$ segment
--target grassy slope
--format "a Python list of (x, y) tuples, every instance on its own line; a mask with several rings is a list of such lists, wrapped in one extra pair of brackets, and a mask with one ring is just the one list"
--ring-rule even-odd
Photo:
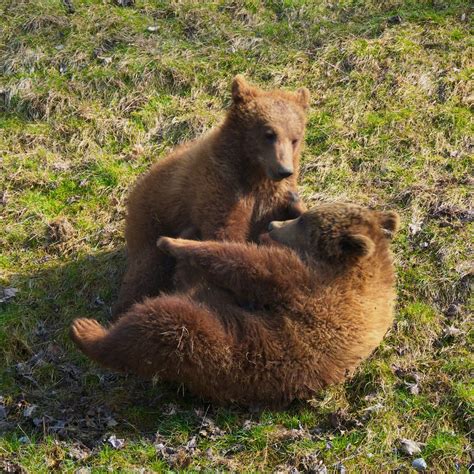
[[(112, 1), (74, 0), (75, 13), (68, 13), (60, 0), (4, 0), (0, 4), (0, 80), (1, 284), (20, 289), (16, 297), (0, 307), (0, 392), (7, 410), (7, 420), (0, 420), (0, 470), (9, 462), (36, 473), (55, 468), (70, 471), (87, 466), (98, 471), (139, 468), (158, 470), (171, 466), (251, 470), (315, 466), (317, 458), (333, 471), (341, 460), (346, 468), (378, 472), (412, 464), (397, 449), (400, 436), (423, 442), (422, 455), (431, 468), (446, 472), (469, 463), (468, 437), (474, 390), (469, 375), (474, 368), (468, 331), (469, 239), (472, 215), (469, 206), (472, 165), (469, 138), (472, 133), (472, 61), (467, 0), (351, 0), (311, 2), (288, 0), (258, 2), (254, 0), (186, 2), (138, 1), (130, 8), (115, 6)], [(399, 301), (397, 321), (381, 347), (346, 385), (328, 390), (310, 404), (297, 404), (286, 412), (255, 414), (209, 406), (174, 389), (110, 374), (95, 367), (74, 351), (67, 337), (68, 323), (79, 314), (106, 319), (123, 269), (123, 215), (127, 190), (139, 174), (176, 144), (200, 134), (218, 121), (229, 100), (229, 79), (238, 72), (261, 84), (293, 88), (304, 84), (314, 93), (300, 188), (307, 201), (342, 199), (399, 210), (405, 226), (394, 244), (399, 272)], [(211, 426), (197, 437), (197, 451), (181, 448), (207, 424), (201, 418), (206, 411), (224, 433)], [(152, 444), (157, 430), (179, 454), (160, 456)], [(100, 441), (114, 432), (127, 443), (117, 451)], [(25, 407), (37, 405), (31, 417), (24, 417)], [(418, 393), (411, 393), (408, 384), (417, 381)], [(90, 456), (80, 461), (79, 447)]]

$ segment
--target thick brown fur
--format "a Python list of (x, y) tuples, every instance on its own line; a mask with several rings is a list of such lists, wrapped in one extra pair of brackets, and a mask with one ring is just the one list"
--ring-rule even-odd
[(316, 208), (291, 221), (272, 224), (272, 231), (263, 239), (274, 245), (262, 245), (161, 238), (158, 245), (164, 251), (174, 256), (180, 262), (180, 270), (198, 274), (205, 282), (180, 293), (152, 298), (135, 305), (107, 330), (94, 320), (78, 319), (73, 323), (71, 333), (73, 340), (86, 355), (107, 368), (183, 383), (197, 394), (218, 402), (237, 402), (244, 405), (282, 406), (296, 399), (307, 399), (324, 386), (342, 381), (377, 347), (392, 322), (395, 297), (393, 264), (388, 242), (398, 226), (398, 216), (392, 212), (377, 212), (353, 205), (327, 204)]
[[(232, 86), (232, 104), (223, 123), (204, 137), (177, 148), (169, 156), (155, 164), (137, 183), (129, 198), (125, 232), (128, 255), (128, 267), (114, 311), (116, 316), (144, 297), (171, 290), (174, 259), (160, 251), (155, 244), (160, 236), (201, 238), (207, 240), (255, 241), (271, 220), (293, 218), (305, 210), (298, 197), (296, 184), (298, 175), (300, 150), (303, 141), (309, 98), (308, 90), (303, 88), (293, 93), (280, 90), (264, 91), (248, 84), (242, 76), (235, 76)], [(293, 173), (284, 178), (281, 173)]]

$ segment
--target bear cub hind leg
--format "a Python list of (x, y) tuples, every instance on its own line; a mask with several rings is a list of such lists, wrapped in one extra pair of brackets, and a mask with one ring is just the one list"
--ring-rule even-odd
[(74, 321), (71, 327), (70, 334), (72, 339), (85, 354), (92, 358), (97, 357), (97, 351), (103, 338), (106, 336), (107, 332), (96, 320), (83, 318), (79, 318)]

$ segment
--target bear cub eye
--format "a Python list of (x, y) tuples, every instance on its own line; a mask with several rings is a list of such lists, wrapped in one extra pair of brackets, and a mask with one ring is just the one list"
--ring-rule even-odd
[(277, 137), (276, 133), (272, 130), (268, 130), (266, 131), (265, 132), (265, 137), (270, 143), (274, 143), (275, 142)]
[(295, 147), (296, 147), (296, 146), (298, 143), (298, 139), (293, 139), (292, 142), (292, 146)]

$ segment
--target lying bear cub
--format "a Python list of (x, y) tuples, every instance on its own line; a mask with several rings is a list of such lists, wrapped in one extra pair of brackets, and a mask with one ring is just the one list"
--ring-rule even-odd
[(76, 319), (72, 325), (71, 336), (80, 349), (99, 364), (112, 369), (186, 384), (194, 393), (215, 401), (274, 407), (282, 406), (296, 399), (310, 399), (318, 389), (343, 380), (377, 347), (392, 322), (395, 296), (393, 266), (388, 243), (398, 227), (398, 215), (393, 212), (379, 212), (348, 204), (324, 204), (290, 221), (271, 223), (269, 233), (262, 236), (265, 245), (209, 241), (203, 242), (163, 237), (158, 242), (158, 247), (176, 258), (182, 271), (197, 272), (209, 287), (224, 290), (246, 305), (222, 304), (217, 298), (208, 302), (194, 298), (192, 290), (148, 299), (135, 305), (107, 330), (92, 319)]

